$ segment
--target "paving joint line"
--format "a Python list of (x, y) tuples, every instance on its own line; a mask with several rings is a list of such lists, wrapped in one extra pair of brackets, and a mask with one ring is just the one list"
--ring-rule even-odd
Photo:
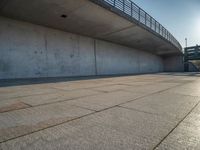
[[(49, 86), (51, 87), (45, 88), (48, 89), (52, 89), (60, 91), (66, 91), (64, 92), (68, 91), (71, 92), (72, 91), (86, 89), (86, 90), (90, 89), (95, 88), (106, 86), (110, 86), (115, 85), (117, 84), (107, 84), (109, 85), (104, 85), (91, 87), (85, 88), (79, 88), (75, 89), (67, 90), (60, 88)], [(26, 95), (22, 96), (18, 96), (9, 98), (6, 98), (2, 101), (7, 100), (19, 98), (27, 97), (32, 96), (36, 96), (48, 94), (53, 94), (51, 93), (53, 92), (46, 92), (48, 93), (44, 92), (46, 93), (34, 94)], [(56, 91), (54, 92), (52, 93), (57, 93)]]
[[(32, 105), (22, 101), (19, 102), (21, 102), (29, 106), (30, 107), (25, 108), (21, 108), (7, 111), (1, 112), (0, 113), (0, 114), (4, 113), (9, 112), (20, 110), (29, 109), (27, 108), (34, 107), (32, 108), (36, 107), (43, 106), (51, 104), (61, 103), (62, 102), (75, 100), (80, 98), (84, 98), (97, 95), (101, 95), (102, 94), (115, 92), (119, 91), (123, 91), (132, 93), (132, 92), (124, 90), (125, 89), (121, 89), (113, 91), (107, 91), (109, 92), (105, 91), (94, 90), (91, 88), (99, 88), (97, 87), (94, 87), (90, 88), (80, 88), (83, 89), (90, 89), (91, 91), (100, 92), (95, 94), (83, 96), (69, 99), (67, 99), (59, 101), (52, 102), (36, 105)], [(52, 94), (50, 93), (41, 93), (43, 94), (28, 95), (29, 96), (16, 97), (19, 98), (33, 96), (45, 95), (46, 94)], [(81, 89), (75, 89), (73, 90), (69, 90), (70, 91), (68, 92), (72, 91), (79, 90)], [(154, 93), (150, 93), (150, 94), (145, 95), (147, 94), (143, 95), (146, 96), (153, 94)], [(63, 91), (69, 91), (67, 90), (61, 89), (58, 89)], [(52, 87), (50, 88), (56, 89), (58, 90), (57, 88)], [(137, 98), (132, 100), (131, 101), (137, 100), (135, 99), (139, 99)], [(114, 85), (118, 85), (116, 84), (111, 84)], [(140, 97), (139, 98), (144, 98), (142, 97), (144, 96)], [(13, 99), (15, 98), (10, 98)], [(101, 85), (100, 87), (102, 87)], [(87, 109), (86, 107), (85, 109)], [(94, 109), (93, 111), (95, 111)]]
[(96, 112), (98, 112), (96, 110), (84, 107), (72, 104), (73, 105), (69, 104), (71, 106), (77, 107), (91, 111)]
[(92, 87), (80, 88), (68, 90), (56, 87), (50, 87), (50, 88), (64, 91), (71, 91), (84, 89), (89, 90), (87, 89), (98, 88), (105, 86), (109, 86), (118, 85), (113, 83), (111, 84), (109, 84), (97, 86)]
[[(57, 93), (55, 92), (47, 92), (47, 93), (33, 94), (21, 96), (19, 96), (8, 98), (3, 99), (2, 101), (10, 100), (15, 99), (27, 97), (32, 96), (38, 96), (48, 94)], [(50, 89), (52, 89), (51, 87)]]
[(45, 128), (40, 129), (35, 131), (30, 132), (22, 135), (11, 138), (3, 141), (0, 141), (0, 144), (3, 143), (13, 140), (17, 139), (18, 138), (30, 135), (44, 130), (58, 126), (63, 124), (77, 120), (88, 116), (93, 115), (97, 113), (99, 113), (105, 111), (109, 109), (111, 109), (115, 107), (116, 107), (116, 105), (108, 108), (107, 108), (96, 111), (94, 111), (85, 115), (79, 117), (66, 121), (60, 123), (50, 126), (49, 126)]
[(43, 106), (48, 105), (59, 103), (70, 101), (82, 98), (84, 98), (88, 97), (103, 94), (101, 93), (97, 93), (99, 94), (95, 94), (84, 96), (74, 98), (62, 100), (58, 101), (45, 103), (37, 105), (32, 105), (25, 103), (27, 102), (19, 101), (21, 102), (29, 106), (30, 107), (25, 108), (21, 108), (8, 111), (1, 112), (0, 114), (8, 112), (13, 112), (14, 111), (27, 109), (32, 108)]
[[(143, 98), (156, 94), (163, 92), (175, 87), (178, 87), (180, 85), (175, 85), (177, 86), (172, 87), (159, 91), (151, 93), (145, 95), (132, 100), (124, 102), (118, 105), (122, 105), (130, 102), (135, 101), (139, 99)], [(133, 92), (126, 90), (128, 91), (124, 90), (124, 91), (132, 93), (133, 93)], [(144, 94), (145, 94), (145, 93), (144, 92)]]
[(159, 114), (148, 112), (140, 110), (133, 108), (126, 107), (118, 105), (117, 107), (126, 109), (139, 112), (151, 115), (161, 116)]
[(171, 133), (184, 121), (192, 112), (200, 103), (200, 99), (195, 106), (186, 114), (186, 116), (181, 119), (171, 131), (170, 129), (170, 132), (165, 136), (164, 137), (152, 150), (154, 150), (159, 147), (159, 146)]
[(77, 120), (82, 118), (93, 114), (97, 112), (95, 112), (94, 111), (90, 113), (76, 118), (66, 121), (53, 125), (49, 126), (45, 128), (39, 129), (25, 134), (11, 138), (3, 141), (0, 141), (0, 144), (3, 143), (13, 140), (17, 139), (18, 138), (30, 135), (44, 130), (58, 126), (72, 121)]
[(0, 114), (1, 114), (14, 111), (20, 110), (23, 109), (21, 110), (26, 109), (33, 107), (32, 105), (19, 101), (22, 103), (26, 105), (28, 107), (14, 109), (12, 110), (7, 110), (0, 112)]

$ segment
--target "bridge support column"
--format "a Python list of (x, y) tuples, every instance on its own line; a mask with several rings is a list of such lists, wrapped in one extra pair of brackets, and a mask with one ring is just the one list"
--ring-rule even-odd
[(188, 61), (184, 61), (184, 70), (185, 72), (189, 72), (189, 62)]
[(189, 68), (188, 55), (186, 47), (184, 50), (184, 70), (185, 72), (189, 72)]

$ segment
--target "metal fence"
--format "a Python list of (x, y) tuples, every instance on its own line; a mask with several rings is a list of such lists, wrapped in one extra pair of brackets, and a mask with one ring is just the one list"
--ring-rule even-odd
[(133, 2), (130, 0), (100, 0), (100, 1), (105, 3), (109, 5), (114, 8), (115, 8), (124, 13), (130, 17), (135, 19), (137, 22), (142, 24), (146, 26), (146, 27), (154, 32), (155, 32), (160, 35), (164, 38), (170, 42), (175, 46), (181, 50), (182, 50), (182, 48), (178, 41), (175, 39), (173, 35), (158, 22), (152, 17), (142, 9)]

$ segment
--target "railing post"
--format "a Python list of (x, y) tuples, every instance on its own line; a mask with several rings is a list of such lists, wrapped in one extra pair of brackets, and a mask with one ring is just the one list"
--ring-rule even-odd
[(167, 38), (169, 41), (169, 32), (167, 30)]
[(159, 33), (160, 35), (160, 30), (161, 26), (159, 23)]
[(123, 12), (125, 12), (125, 0), (123, 0)]
[(116, 0), (114, 0), (114, 8), (116, 5)]
[(133, 4), (130, 0), (131, 4), (131, 17), (133, 17)]
[(138, 13), (139, 17), (138, 15), (139, 24), (140, 23), (140, 19), (141, 15), (140, 17), (141, 9), (139, 7), (139, 15)]
[(152, 30), (152, 17), (150, 15), (150, 27)]
[(147, 20), (147, 15), (145, 11), (145, 25), (147, 25), (147, 21), (146, 18)]
[(163, 37), (165, 37), (165, 28), (163, 26)]

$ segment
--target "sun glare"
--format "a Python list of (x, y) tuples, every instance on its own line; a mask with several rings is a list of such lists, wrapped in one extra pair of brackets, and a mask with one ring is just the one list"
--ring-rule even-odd
[(200, 34), (200, 17), (197, 21), (195, 31), (196, 29), (197, 34)]

